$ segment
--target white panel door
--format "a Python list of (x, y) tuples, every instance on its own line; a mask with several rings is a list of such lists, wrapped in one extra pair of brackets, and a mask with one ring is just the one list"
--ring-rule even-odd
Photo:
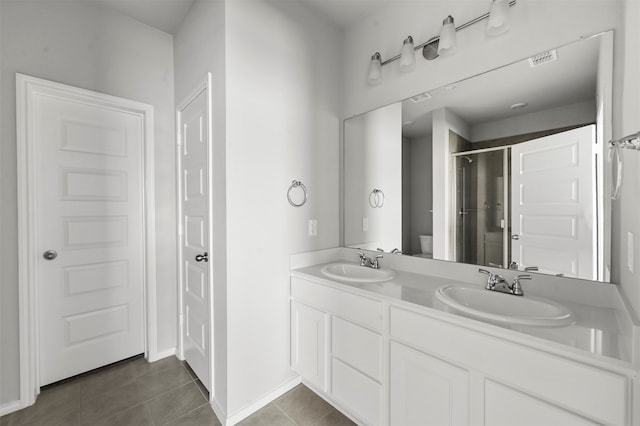
[(597, 221), (596, 198), (592, 191), (595, 180), (595, 159), (594, 154), (595, 124), (556, 134), (512, 146), (512, 260), (523, 266), (537, 266), (543, 272), (587, 279), (597, 279)]
[(209, 214), (208, 165), (209, 145), (207, 111), (207, 90), (203, 90), (179, 112), (180, 140), (180, 164), (181, 184), (180, 195), (181, 227), (182, 231), (180, 256), (181, 266), (183, 330), (182, 334), (183, 356), (189, 365), (207, 389), (211, 391), (210, 326), (210, 277), (208, 264), (209, 258)]
[(144, 294), (143, 147), (143, 116), (100, 104), (89, 99), (80, 102), (61, 93), (52, 96), (38, 92), (33, 97), (31, 113), (28, 117), (34, 150), (35, 178), (36, 245), (38, 252), (38, 284), (40, 367), (40, 386), (45, 385), (144, 352), (143, 298)]
[(469, 407), (469, 375), (468, 371), (398, 343), (391, 341), (390, 370), (390, 425), (468, 425), (470, 416)]

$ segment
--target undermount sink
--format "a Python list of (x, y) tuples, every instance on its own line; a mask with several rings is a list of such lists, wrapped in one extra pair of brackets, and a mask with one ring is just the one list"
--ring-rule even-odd
[(509, 325), (548, 327), (560, 327), (570, 325), (574, 322), (574, 317), (571, 311), (562, 305), (550, 300), (528, 296), (516, 296), (483, 289), (456, 285), (445, 285), (437, 289), (435, 293), (436, 298), (456, 312), (464, 314), (479, 319), (491, 322)]
[(395, 273), (393, 270), (386, 268), (381, 268), (377, 269), (361, 266), (357, 264), (340, 262), (326, 265), (321, 269), (321, 273), (330, 278), (342, 281), (365, 283), (373, 283), (389, 281), (395, 279)]

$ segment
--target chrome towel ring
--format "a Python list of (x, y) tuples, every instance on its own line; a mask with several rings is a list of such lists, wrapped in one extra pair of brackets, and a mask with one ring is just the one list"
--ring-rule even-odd
[(640, 132), (635, 133), (609, 142), (609, 161), (613, 163), (612, 171), (613, 177), (612, 182), (611, 197), (614, 201), (619, 198), (622, 184), (623, 174), (623, 159), (621, 149), (628, 149), (640, 151)]
[[(301, 182), (293, 179), (292, 183), (287, 192), (287, 198), (289, 203), (294, 207), (300, 207), (306, 203), (308, 196), (307, 187)], [(304, 196), (303, 200), (299, 203), (297, 203), (292, 200), (291, 193), (294, 188), (300, 188), (302, 191)]]
[(375, 188), (374, 188), (372, 192), (369, 195), (369, 203), (371, 207), (375, 208), (379, 208), (383, 207), (385, 199), (385, 196), (382, 190)]

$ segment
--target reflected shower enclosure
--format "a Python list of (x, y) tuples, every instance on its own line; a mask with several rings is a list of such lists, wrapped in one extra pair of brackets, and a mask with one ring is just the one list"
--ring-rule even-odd
[(455, 178), (453, 183), (455, 192), (453, 213), (455, 226), (454, 245), (455, 261), (495, 267), (508, 267), (510, 256), (509, 219), (510, 191), (509, 148), (504, 148), (475, 152), (452, 154)]

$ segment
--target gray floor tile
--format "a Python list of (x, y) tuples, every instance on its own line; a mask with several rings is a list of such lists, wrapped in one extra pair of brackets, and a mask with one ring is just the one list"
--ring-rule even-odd
[(146, 406), (143, 403), (134, 407), (119, 413), (96, 423), (92, 426), (154, 426), (148, 414)]
[(140, 404), (146, 400), (140, 387), (137, 382), (132, 382), (121, 386), (115, 387), (100, 393), (91, 394), (91, 396), (82, 400), (80, 404), (80, 422), (84, 425), (90, 425)]
[(238, 426), (293, 426), (297, 425), (276, 406), (273, 403), (266, 406), (260, 410), (239, 423)]
[(333, 409), (330, 413), (325, 416), (315, 423), (314, 422), (313, 426), (355, 426), (356, 424), (336, 409)]
[(191, 378), (183, 367), (178, 363), (172, 365), (157, 371), (151, 372), (149, 374), (139, 377), (136, 382), (141, 390), (143, 400), (148, 400), (182, 385), (192, 382)]
[(197, 386), (191, 381), (185, 385), (163, 394), (151, 400), (146, 403), (147, 408), (154, 425), (159, 426), (175, 420), (189, 412), (207, 403)]
[(334, 408), (325, 401), (303, 385), (299, 385), (279, 398), (274, 402), (280, 409), (298, 425), (302, 426), (311, 425), (331, 412)]
[(42, 391), (38, 397), (35, 405), (2, 417), (1, 422), (2, 426), (33, 425), (56, 425), (77, 424), (78, 416), (77, 409), (81, 394), (78, 388), (75, 384), (70, 383), (53, 387)]
[(180, 417), (174, 421), (167, 424), (167, 426), (221, 426), (220, 422), (213, 411), (210, 405), (208, 403)]

